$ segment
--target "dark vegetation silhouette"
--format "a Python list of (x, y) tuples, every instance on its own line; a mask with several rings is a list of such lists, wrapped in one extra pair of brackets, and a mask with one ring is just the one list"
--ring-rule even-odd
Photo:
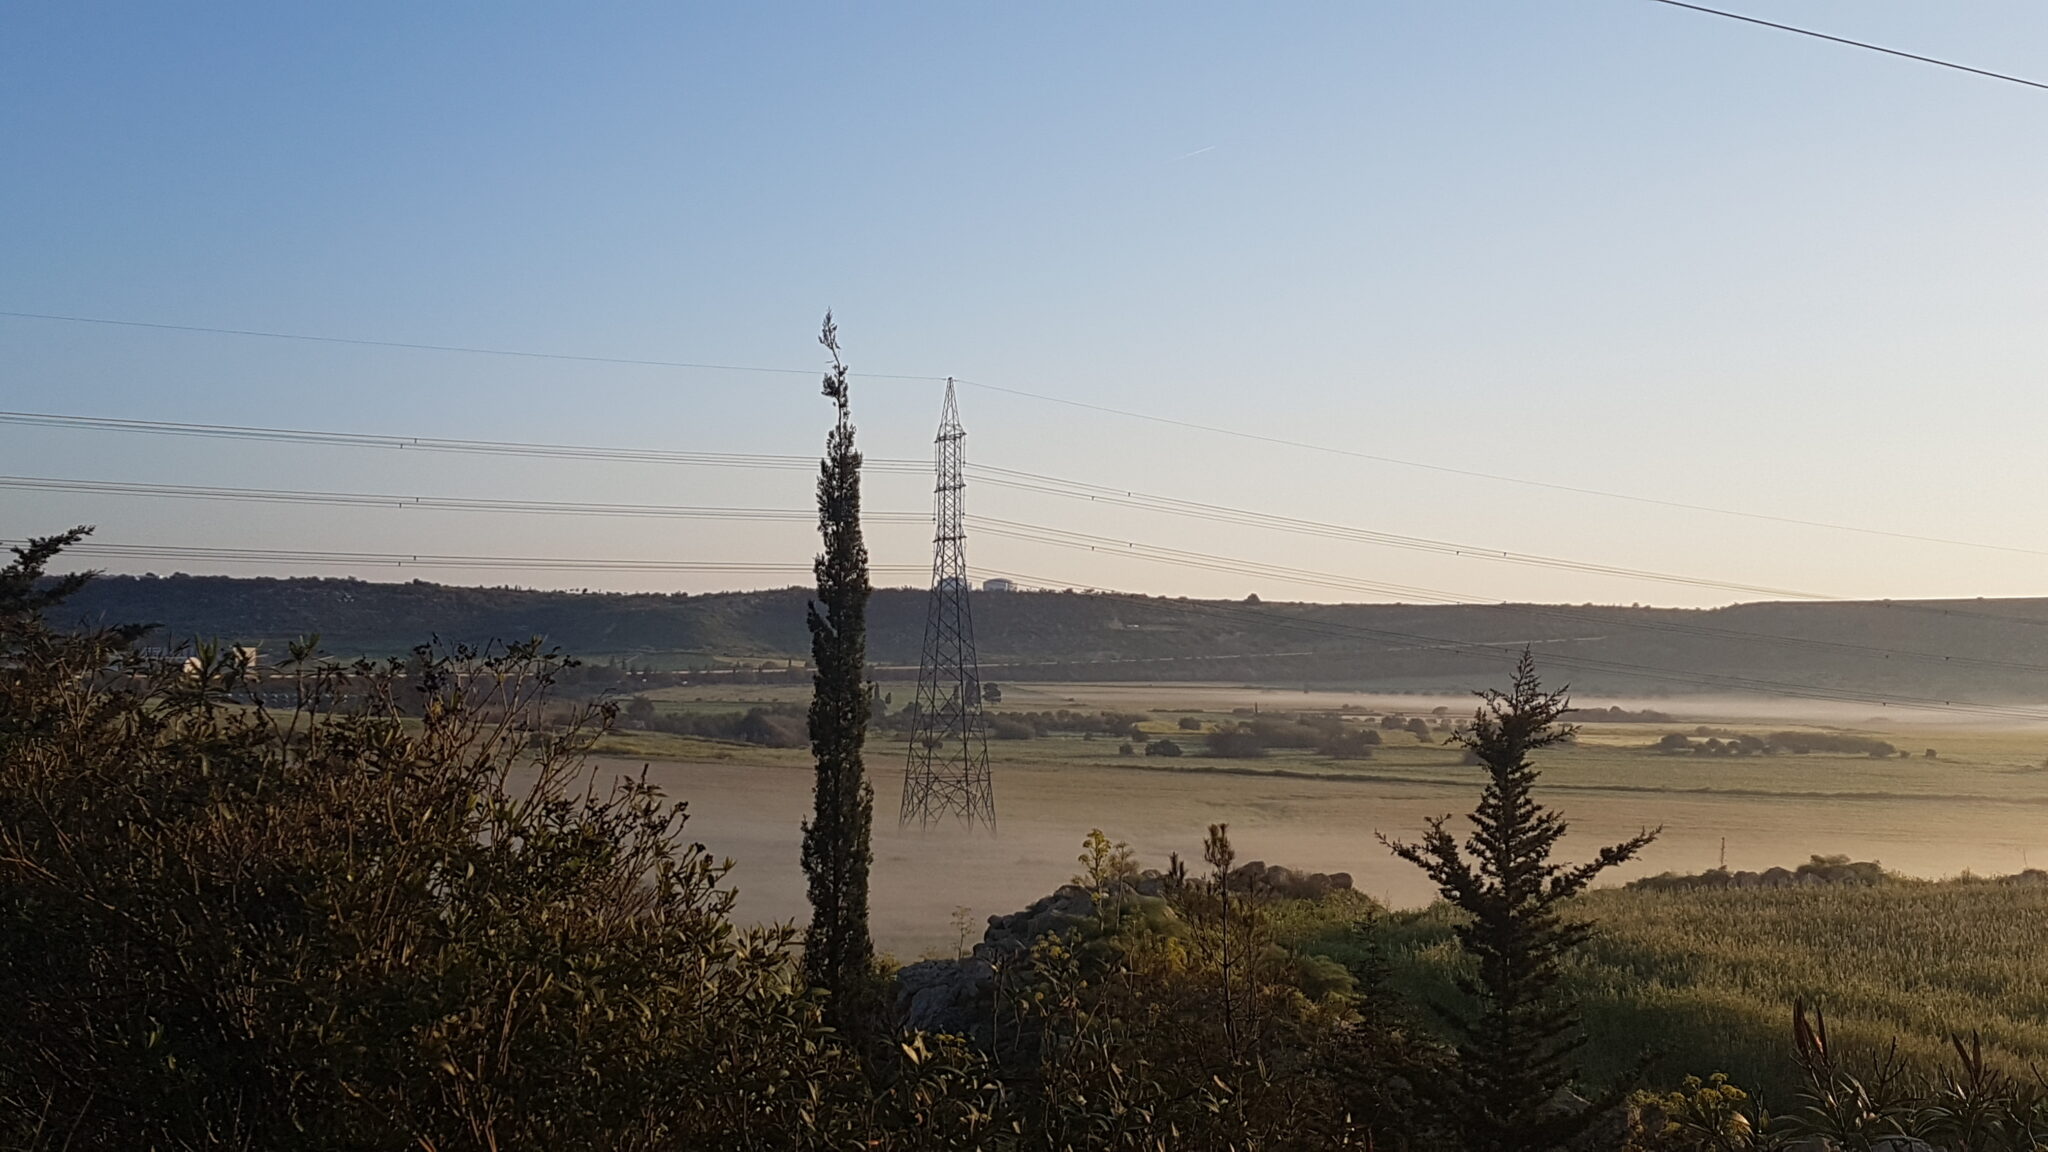
[(1560, 719), (1570, 709), (1566, 693), (1543, 691), (1530, 651), (1524, 649), (1506, 692), (1490, 690), (1459, 742), (1476, 756), (1489, 777), (1462, 848), (1444, 818), (1433, 819), (1419, 843), (1382, 839), (1396, 855), (1418, 866), (1466, 918), (1455, 931), (1458, 942), (1477, 970), (1457, 983), (1471, 1003), (1444, 1009), (1459, 1048), (1450, 1086), (1465, 1143), (1476, 1152), (1519, 1152), (1557, 1147), (1586, 1131), (1619, 1097), (1584, 1105), (1563, 1102), (1561, 1094), (1577, 1080), (1569, 1058), (1580, 1042), (1579, 1015), (1562, 973), (1566, 955), (1589, 937), (1591, 925), (1567, 917), (1564, 906), (1600, 873), (1633, 858), (1657, 836), (1654, 830), (1601, 850), (1591, 862), (1569, 866), (1552, 859), (1568, 823), (1532, 796), (1539, 774), (1528, 755), (1571, 738), (1572, 728)]
[[(983, 663), (1015, 667), (1004, 680), (1206, 680), (1413, 686), (1459, 691), (1499, 674), (1495, 648), (1509, 638), (1541, 640), (1540, 651), (1720, 676), (1739, 676), (1881, 694), (1993, 701), (2038, 700), (2048, 689), (2048, 676), (2015, 666), (2041, 663), (2017, 617), (2048, 623), (2048, 599), (2008, 600), (1986, 605), (1839, 603), (1743, 604), (1705, 610), (1573, 606), (1573, 619), (1533, 616), (1498, 606), (1201, 602), (1158, 598), (1021, 591), (976, 599)], [(573, 691), (587, 679), (629, 692), (676, 683), (808, 683), (804, 603), (815, 594), (809, 587), (694, 594), (588, 593), (330, 578), (249, 578), (108, 576), (70, 600), (70, 619), (162, 622), (161, 643), (226, 634), (276, 650), (317, 621), (329, 650), (346, 656), (402, 654), (422, 635), (476, 644), (498, 637), (540, 634), (588, 662), (565, 673), (560, 686)], [(927, 590), (882, 586), (869, 603), (869, 644), (879, 680), (915, 680), (926, 617)], [(1655, 696), (1687, 691), (1686, 685), (1614, 671), (1585, 670), (1574, 679), (1580, 693)], [(1671, 724), (1668, 714), (1612, 708), (1587, 712), (1585, 721)], [(1386, 631), (1441, 638), (1454, 648), (1375, 643), (1369, 635)], [(1700, 633), (1721, 630), (1822, 642), (1766, 645)], [(1943, 653), (1953, 661), (1868, 657), (1847, 648)], [(1575, 641), (1590, 629), (1604, 636), (1590, 647)], [(631, 664), (622, 685), (616, 661)]]
[(491, 651), (426, 649), (382, 663), (323, 661), (305, 641), (263, 679), (237, 649), (204, 649), (166, 659), (140, 654), (128, 629), (56, 632), (41, 618), (74, 583), (39, 582), (63, 538), (18, 549), (0, 584), (0, 842), (0, 1146), (25, 1149), (718, 1148), (791, 1147), (798, 1132), (820, 1147), (856, 1140), (897, 1097), (876, 1093), (831, 1035), (794, 971), (791, 929), (735, 929), (722, 865), (683, 836), (687, 813), (640, 780), (598, 781), (581, 754), (610, 711), (589, 705), (565, 717), (542, 706), (561, 657), (529, 642)]
[(873, 950), (868, 924), (873, 794), (865, 772), (863, 754), (872, 696), (866, 680), (866, 607), (870, 592), (868, 557), (861, 526), (861, 460), (851, 419), (848, 371), (841, 358), (836, 328), (828, 311), (818, 340), (833, 357), (822, 391), (834, 404), (836, 418), (821, 465), (817, 495), (823, 549), (816, 562), (817, 598), (807, 608), (815, 686), (807, 723), (816, 766), (813, 814), (803, 827), (801, 858), (813, 914), (804, 934), (804, 970), (807, 982), (828, 992), (827, 1013), (841, 1029), (857, 1030), (870, 1012), (874, 981)]

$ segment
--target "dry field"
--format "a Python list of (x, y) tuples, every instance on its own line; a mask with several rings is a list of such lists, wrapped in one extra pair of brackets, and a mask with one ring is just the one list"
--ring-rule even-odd
[[(1426, 817), (1467, 810), (1479, 784), (1453, 751), (1390, 732), (1387, 745), (1370, 761), (1342, 761), (1291, 751), (1255, 760), (1122, 758), (1114, 742), (1061, 736), (991, 744), (1002, 825), (998, 836), (897, 827), (903, 748), (886, 740), (870, 747), (869, 765), (876, 792), (874, 923), (879, 945), (903, 960), (956, 947), (953, 912), (964, 905), (975, 920), (1020, 907), (1071, 877), (1081, 838), (1095, 826), (1134, 844), (1146, 866), (1164, 866), (1169, 852), (1196, 855), (1207, 823), (1228, 822), (1243, 857), (1353, 875), (1361, 889), (1396, 906), (1419, 906), (1434, 895), (1412, 870), (1391, 858), (1374, 835), (1413, 836)], [(1542, 760), (1550, 800), (1567, 811), (1580, 854), (1603, 841), (1661, 824), (1665, 834), (1631, 874), (1711, 868), (1722, 856), (1737, 870), (1796, 864), (1815, 853), (1843, 853), (1916, 876), (2011, 872), (2048, 862), (2048, 772), (2040, 768), (2048, 731), (1850, 714), (1810, 717), (1806, 725), (1873, 735), (1914, 751), (1911, 759), (1822, 754), (1736, 757), (1670, 756), (1647, 749), (1659, 736), (1700, 726), (1760, 733), (1796, 726), (1786, 715), (1746, 716), (1738, 703), (1652, 701), (1678, 724), (1591, 724), (1577, 747), (1559, 749)], [(602, 747), (605, 771), (647, 771), (667, 792), (691, 804), (690, 835), (734, 860), (743, 920), (793, 919), (805, 911), (796, 847), (811, 785), (806, 753), (627, 732)], [(1284, 711), (1354, 707), (1422, 713), (1441, 703), (1463, 713), (1470, 699), (1390, 698), (1211, 685), (1020, 685), (1006, 686), (1003, 710), (1102, 709), (1157, 712), (1147, 727), (1171, 731), (1179, 714), (1226, 720), (1234, 707)], [(738, 692), (710, 702), (681, 689), (670, 707), (734, 707)], [(753, 699), (795, 699), (790, 689), (763, 689)]]

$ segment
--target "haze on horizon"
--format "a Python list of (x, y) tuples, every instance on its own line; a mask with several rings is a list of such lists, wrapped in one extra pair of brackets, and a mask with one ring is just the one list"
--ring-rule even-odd
[[(755, 9), (437, 12), (385, 4), (315, 12), (236, 3), (193, 12), (133, 4), (20, 10), (1, 46), (0, 311), (605, 357), (797, 369), (791, 374), (488, 356), (0, 316), (1, 409), (98, 417), (703, 452), (816, 455), (828, 422), (813, 334), (830, 305), (856, 372), (854, 396), (863, 447), (875, 460), (928, 458), (943, 376), (963, 378), (970, 461), (1069, 480), (1396, 534), (1706, 579), (1716, 586), (1512, 564), (1194, 519), (983, 483), (969, 489), (973, 515), (1482, 599), (1704, 605), (1779, 597), (1726, 585), (1862, 598), (2036, 596), (2048, 525), (2043, 389), (2048, 228), (2038, 207), (2048, 94), (1632, 0), (1362, 6), (1358, 8)], [(685, 591), (796, 584), (816, 545), (813, 525), (269, 504), (0, 488), (0, 535), (13, 539), (89, 521), (108, 544), (781, 564), (779, 573), (533, 571), (88, 558), (99, 568)], [(464, 455), (0, 425), (6, 476), (478, 499), (808, 509), (810, 472)], [(2012, 1), (1939, 10), (1902, 1), (1760, 0), (1742, 11), (2022, 75), (2048, 76), (2048, 12)], [(1208, 597), (1413, 599), (980, 533), (969, 541), (975, 567), (1065, 585)], [(877, 469), (868, 478), (869, 536), (880, 583), (913, 584), (929, 556), (929, 477)], [(1119, 416), (1003, 389), (1240, 431), (1264, 441)], [(1291, 448), (1301, 441), (1431, 468)]]

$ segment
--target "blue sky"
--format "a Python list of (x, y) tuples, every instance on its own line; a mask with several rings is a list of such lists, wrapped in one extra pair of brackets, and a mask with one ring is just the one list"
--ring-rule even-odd
[[(2042, 453), (2048, 94), (1635, 0), (1416, 2), (1351, 5), (58, 5), (9, 8), (0, 62), (0, 310), (635, 358), (814, 368), (818, 315), (834, 307), (855, 369), (969, 380), (1389, 457), (1698, 505), (2048, 551), (2048, 454)], [(1851, 596), (2036, 595), (2043, 558), (1576, 495), (1194, 432), (972, 387), (961, 392), (973, 460), (1055, 476), (1416, 536), (1791, 590)], [(18, 411), (710, 451), (814, 453), (830, 416), (809, 378), (321, 345), (0, 317), (0, 407)], [(0, 427), (6, 475), (503, 498), (803, 508), (804, 474), (454, 457)], [(84, 520), (118, 543), (802, 563), (814, 546), (803, 523), (731, 524), (271, 506), (0, 491), (0, 535), (12, 538)], [(1482, 598), (1705, 604), (1743, 597), (1724, 590), (1387, 549), (982, 487), (972, 510), (1017, 521)], [(1741, 11), (2023, 75), (2048, 78), (2048, 10), (2032, 4), (1750, 0)], [(971, 545), (976, 566), (1071, 584), (1179, 594), (1351, 599), (1367, 594), (987, 537)], [(940, 397), (931, 382), (861, 380), (855, 407), (871, 455), (925, 457)], [(686, 590), (793, 581), (785, 576), (359, 570), (366, 577)], [(927, 531), (902, 523), (873, 530), (877, 563), (924, 563)], [(914, 513), (929, 501), (917, 476), (874, 476), (870, 507)], [(115, 570), (279, 571), (213, 562), (121, 562)]]

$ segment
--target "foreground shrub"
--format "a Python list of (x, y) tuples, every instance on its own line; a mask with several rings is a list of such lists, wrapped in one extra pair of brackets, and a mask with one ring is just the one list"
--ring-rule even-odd
[[(873, 1124), (866, 1111), (897, 1099), (870, 1095), (855, 1063), (834, 1046), (791, 968), (788, 931), (735, 931), (722, 866), (681, 836), (686, 813), (642, 781), (598, 782), (580, 754), (606, 713), (591, 709), (563, 728), (536, 726), (541, 695), (562, 661), (527, 644), (494, 654), (418, 652), (409, 665), (327, 667), (296, 647), (289, 669), (258, 687), (244, 656), (203, 651), (190, 667), (139, 660), (121, 635), (55, 636), (17, 602), (0, 627), (0, 1146), (30, 1148), (718, 1148), (827, 1142)], [(265, 708), (282, 692), (294, 706)]]
[(1242, 886), (1233, 875), (1236, 856), (1224, 826), (1214, 825), (1204, 846), (1205, 875), (1189, 876), (1176, 858), (1158, 897), (1139, 896), (1130, 848), (1094, 831), (1085, 843), (1077, 881), (1091, 896), (1096, 914), (1080, 930), (1046, 935), (1006, 964), (1013, 994), (997, 1004), (998, 1053), (1026, 1139), (1021, 1147), (1056, 1149), (1263, 1149), (1277, 1152), (1353, 1148), (1447, 1149), (1447, 1131), (1417, 1094), (1413, 1084), (1441, 1076), (1445, 1051), (1408, 1031), (1404, 1016), (1358, 990), (1349, 972), (1297, 949), (1299, 926), (1286, 933), (1274, 918), (1275, 897)]

